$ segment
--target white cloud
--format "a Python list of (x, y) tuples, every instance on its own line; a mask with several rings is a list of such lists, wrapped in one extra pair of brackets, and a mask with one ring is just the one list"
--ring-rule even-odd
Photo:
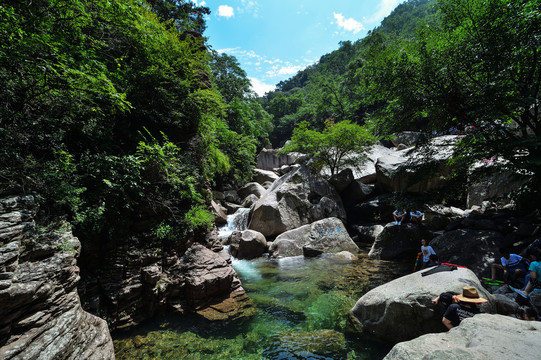
[(404, 0), (381, 0), (377, 7), (378, 11), (366, 22), (372, 23), (373, 22), (378, 22), (391, 13), (397, 5), (403, 1)]
[(335, 13), (333, 12), (334, 17), (337, 21), (338, 26), (346, 30), (347, 31), (353, 32), (355, 34), (363, 30), (364, 30), (364, 26), (353, 18), (349, 18), (347, 19), (340, 13)]
[(252, 89), (258, 96), (262, 96), (267, 92), (269, 92), (275, 90), (275, 85), (267, 84), (260, 80), (252, 77), (248, 77), (252, 85)]
[(236, 8), (239, 14), (243, 14), (246, 13), (251, 14), (254, 18), (258, 18), (259, 16), (259, 4), (257, 1), (249, 0), (241, 0), (241, 6), (240, 6)]
[(231, 7), (227, 5), (220, 5), (218, 8), (218, 16), (229, 18), (233, 16), (234, 16), (234, 9)]

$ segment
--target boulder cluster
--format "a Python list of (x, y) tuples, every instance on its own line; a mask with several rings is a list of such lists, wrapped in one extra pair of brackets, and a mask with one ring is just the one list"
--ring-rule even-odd
[[(443, 358), (452, 358), (452, 350), (473, 347), (486, 354), (491, 346), (499, 346), (498, 351), (511, 357), (519, 356), (521, 348), (511, 346), (511, 341), (489, 344), (479, 336), (467, 344), (467, 334), (478, 331), (488, 338), (507, 337), (509, 332), (523, 334), (525, 342), (535, 342), (537, 323), (530, 327), (523, 321), (516, 320), (514, 316), (519, 305), (515, 300), (517, 294), (507, 286), (489, 286), (478, 280), (490, 276), (491, 263), (499, 262), (498, 248), (505, 247), (522, 254), (528, 246), (541, 238), (541, 217), (538, 212), (518, 217), (514, 202), (502, 197), (522, 184), (520, 179), (502, 183), (500, 175), (483, 169), (482, 176), (473, 176), (470, 184), (466, 186), (468, 197), (461, 208), (444, 204), (416, 204), (416, 210), (423, 212), (423, 224), (405, 222), (399, 225), (394, 222), (392, 212), (401, 205), (396, 196), (417, 199), (445, 185), (452, 168), (447, 161), (460, 136), (441, 136), (430, 141), (422, 153), (412, 146), (419, 138), (419, 134), (410, 133), (397, 136), (394, 146), (375, 145), (366, 153), (361, 167), (345, 169), (333, 176), (313, 169), (299, 156), (279, 156), (269, 149), (261, 153), (253, 181), (236, 191), (215, 192), (215, 201), (221, 212), (230, 215), (242, 207), (249, 208), (246, 228), (235, 231), (226, 241), (235, 257), (250, 259), (268, 252), (271, 257), (305, 256), (312, 257), (325, 253), (357, 253), (360, 247), (369, 248), (369, 256), (376, 260), (411, 261), (412, 270), (423, 239), (429, 241), (441, 261), (458, 265), (456, 270), (424, 276), (418, 271), (371, 290), (360, 299), (350, 313), (350, 322), (358, 330), (387, 342), (399, 343), (387, 358), (423, 358), (410, 350), (409, 345), (422, 349), (426, 341), (448, 342), (456, 348), (438, 350)], [(443, 309), (434, 306), (431, 301), (444, 291), (461, 292), (463, 286), (473, 286), (489, 301), (480, 309), (487, 314), (464, 321), (465, 325), (442, 334), (446, 329), (442, 323)], [(421, 161), (430, 163), (431, 172), (422, 173), (411, 171)], [(531, 300), (534, 306), (539, 302), (534, 296)], [(480, 166), (471, 170), (472, 174), (479, 170)], [(480, 355), (471, 358), (485, 358)]]

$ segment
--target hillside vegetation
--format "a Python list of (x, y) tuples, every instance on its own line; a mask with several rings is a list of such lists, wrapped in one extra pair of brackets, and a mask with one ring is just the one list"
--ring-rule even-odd
[(133, 222), (142, 221), (160, 238), (171, 239), (211, 225), (213, 218), (207, 210), (210, 185), (214, 182), (232, 182), (248, 179), (259, 143), (265, 142), (271, 129), (270, 117), (249, 91), (249, 82), (234, 58), (210, 52), (201, 34), (205, 28), (204, 17), (209, 8), (195, 6), (191, 1), (157, 0), (148, 1), (126, 0), (108, 1), (36, 0), (30, 1), (3, 1), (0, 7), (0, 104), (0, 194), (36, 193), (40, 195), (43, 214), (66, 214), (83, 240), (97, 238), (107, 239), (119, 234), (128, 234)]

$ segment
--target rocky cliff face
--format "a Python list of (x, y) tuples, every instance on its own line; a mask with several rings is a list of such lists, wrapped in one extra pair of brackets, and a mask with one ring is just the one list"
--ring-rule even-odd
[(79, 278), (79, 269), (76, 264), (80, 249), (80, 243), (71, 233), (68, 226), (56, 231), (38, 231), (34, 223), (35, 209), (35, 201), (33, 197), (12, 197), (0, 199), (0, 359), (114, 359), (114, 349), (108, 328), (105, 321), (84, 311), (81, 306), (77, 289)]
[(173, 310), (181, 314), (186, 312), (196, 313), (209, 320), (232, 320), (253, 314), (253, 303), (246, 294), (231, 264), (230, 256), (219, 243), (218, 234), (209, 234), (201, 239), (190, 238), (184, 239), (161, 241), (152, 234), (134, 231), (133, 235), (101, 243), (103, 248), (87, 248), (82, 259), (83, 280), (79, 288), (85, 309), (108, 320), (113, 329), (132, 326), (161, 312)]

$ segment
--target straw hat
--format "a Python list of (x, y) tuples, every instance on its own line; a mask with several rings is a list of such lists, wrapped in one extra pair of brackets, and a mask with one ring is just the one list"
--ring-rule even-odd
[(459, 301), (474, 303), (484, 303), (488, 302), (488, 300), (480, 297), (478, 293), (476, 288), (471, 286), (466, 286), (464, 287), (463, 288), (463, 293), (462, 295), (458, 295), (456, 296)]

